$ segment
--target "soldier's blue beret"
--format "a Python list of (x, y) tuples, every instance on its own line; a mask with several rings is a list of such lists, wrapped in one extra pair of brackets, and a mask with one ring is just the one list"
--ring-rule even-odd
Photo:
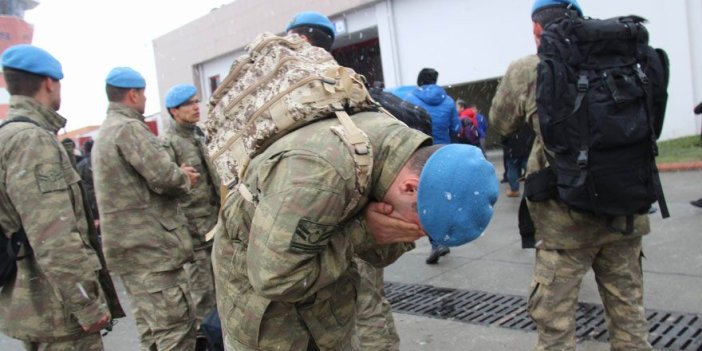
[(116, 67), (111, 70), (108, 74), (106, 81), (107, 84), (116, 87), (120, 88), (135, 89), (144, 89), (146, 84), (145, 80), (141, 74), (133, 69), (128, 67)]
[(429, 158), (420, 175), (417, 198), (417, 207), (420, 223), (428, 235), (440, 245), (455, 246), (467, 243), (479, 237), (490, 222), (493, 212), (493, 208), (499, 193), (498, 183), (493, 165), (485, 159), (481, 150), (473, 146), (462, 144), (449, 144), (439, 149)]
[(5, 50), (2, 56), (2, 66), (13, 69), (20, 70), (39, 75), (50, 77), (56, 80), (61, 80), (64, 76), (62, 71), (62, 67), (59, 61), (46, 51), (38, 47), (27, 44), (15, 45)]
[(297, 14), (287, 26), (286, 31), (302, 26), (306, 26), (319, 27), (327, 30), (333, 39), (335, 38), (336, 32), (334, 24), (330, 21), (328, 17), (318, 12), (314, 11), (305, 11)]
[(175, 108), (188, 101), (198, 92), (195, 86), (191, 84), (179, 84), (170, 88), (165, 97), (165, 102), (166, 108)]
[(564, 7), (569, 6), (576, 10), (580, 16), (584, 16), (582, 10), (577, 0), (535, 0), (532, 9), (532, 15), (537, 11), (543, 8), (555, 6), (562, 6)]

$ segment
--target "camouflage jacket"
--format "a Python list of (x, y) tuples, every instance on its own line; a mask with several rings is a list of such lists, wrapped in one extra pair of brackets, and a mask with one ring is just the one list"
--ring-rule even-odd
[(108, 266), (111, 271), (121, 274), (169, 271), (178, 268), (193, 258), (193, 244), (185, 225), (186, 219), (178, 208), (177, 197), (186, 194), (190, 188), (189, 178), (171, 159), (160, 141), (150, 131), (144, 121), (144, 117), (136, 111), (120, 103), (110, 103), (107, 116), (100, 129), (92, 154), (95, 188), (99, 211), (104, 251)]
[(187, 194), (179, 198), (180, 206), (188, 220), (188, 227), (193, 239), (195, 249), (211, 246), (211, 243), (204, 243), (204, 235), (211, 230), (216, 223), (220, 206), (220, 187), (221, 183), (215, 169), (205, 155), (204, 142), (195, 132), (196, 126), (174, 122), (172, 127), (167, 130), (162, 139), (173, 161), (179, 165), (184, 164), (194, 167), (200, 174), (200, 178)]
[(352, 116), (357, 126), (368, 134), (373, 150), (373, 171), (366, 195), (346, 219), (342, 214), (356, 187), (354, 162), (347, 148), (329, 128), (339, 123), (335, 118), (319, 121), (294, 131), (275, 142), (260, 155), (253, 159), (243, 183), (254, 192), (254, 203), (248, 202), (235, 190), (224, 203), (213, 251), (219, 311), (229, 338), (255, 349), (303, 350), (312, 336), (320, 350), (339, 350), (348, 342), (353, 328), (358, 272), (352, 258), (356, 255), (378, 267), (389, 265), (414, 244), (377, 245), (366, 229), (360, 212), (369, 199), (383, 199), (387, 189), (416, 148), (430, 141), (429, 137), (406, 126), (389, 115), (366, 111)]
[[(490, 125), (502, 135), (507, 136), (514, 134), (526, 123), (532, 126), (536, 135), (527, 166), (527, 176), (548, 166), (546, 152), (550, 152), (544, 146), (539, 123), (536, 105), (536, 88), (538, 56), (531, 55), (512, 62), (499, 85), (490, 110)], [(549, 200), (542, 202), (528, 202), (528, 206), (536, 231), (537, 248), (556, 249), (571, 249), (596, 246), (615, 241), (643, 235), (650, 231), (648, 215), (634, 216), (634, 233), (626, 236), (609, 228), (606, 220), (589, 214), (573, 211), (560, 201)], [(612, 224), (615, 228), (625, 228), (625, 217), (615, 218)]]
[(0, 224), (6, 233), (16, 233), (23, 225), (34, 254), (18, 262), (18, 271), (15, 280), (4, 287), (0, 293), (0, 329), (9, 336), (23, 340), (46, 342), (75, 339), (85, 335), (81, 326), (92, 325), (109, 312), (102, 289), (99, 284), (96, 273), (101, 267), (96, 253), (90, 244), (85, 210), (79, 184), (80, 178), (72, 166), (64, 149), (54, 135), (66, 123), (63, 117), (29, 97), (13, 96), (10, 102), (9, 118), (20, 116), (28, 117), (40, 126), (23, 122), (12, 123), (0, 129)]

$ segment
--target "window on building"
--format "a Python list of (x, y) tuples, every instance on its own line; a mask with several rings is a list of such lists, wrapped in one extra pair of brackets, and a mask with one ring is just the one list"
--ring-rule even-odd
[(220, 76), (218, 75), (213, 76), (209, 77), (210, 87), (210, 94), (213, 94), (217, 88), (220, 83)]

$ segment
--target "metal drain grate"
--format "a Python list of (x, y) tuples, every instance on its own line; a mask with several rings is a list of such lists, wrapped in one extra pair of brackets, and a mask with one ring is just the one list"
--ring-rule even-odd
[[(436, 287), (425, 285), (393, 283), (385, 282), (386, 296), (393, 308), (397, 312), (474, 324), (500, 327), (524, 331), (535, 331), (536, 327), (527, 312), (527, 298), (520, 296), (497, 294), (479, 291), (463, 290)], [(661, 350), (683, 350), (702, 351), (702, 315), (650, 310), (646, 311), (650, 329), (650, 341), (654, 348)], [(604, 309), (601, 305), (579, 303), (576, 312), (576, 335), (579, 341), (591, 339), (607, 343), (608, 335)]]

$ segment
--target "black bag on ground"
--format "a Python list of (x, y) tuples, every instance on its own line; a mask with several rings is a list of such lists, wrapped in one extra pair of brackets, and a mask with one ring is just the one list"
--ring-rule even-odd
[(657, 151), (656, 141), (661, 132), (667, 100), (668, 62), (665, 52), (648, 46), (648, 33), (640, 17), (630, 16), (602, 20), (567, 17), (547, 25), (542, 34), (538, 52), (539, 58), (536, 99), (541, 131), (546, 148), (556, 155), (549, 159), (550, 168), (555, 172), (558, 198), (574, 209), (610, 217), (647, 213), (652, 204), (658, 201), (664, 218), (669, 216), (655, 162)]

